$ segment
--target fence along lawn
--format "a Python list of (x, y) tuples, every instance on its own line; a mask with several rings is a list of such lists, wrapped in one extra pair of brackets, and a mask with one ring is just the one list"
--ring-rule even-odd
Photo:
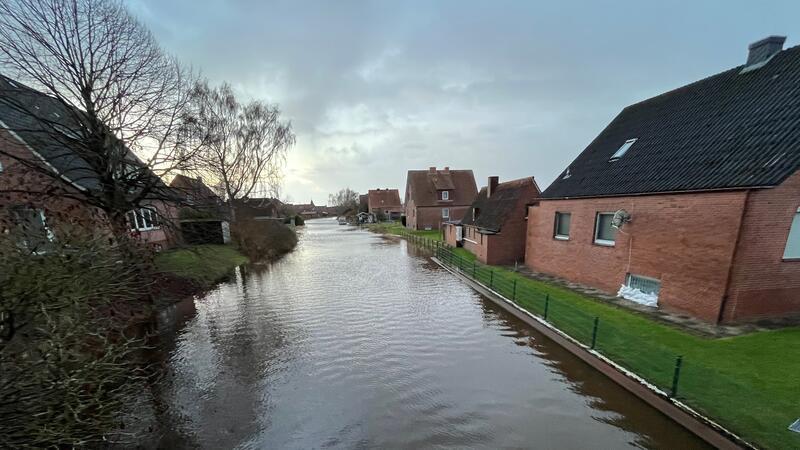
[[(450, 249), (426, 238), (400, 230), (396, 233), (405, 236), (411, 241), (433, 249), (442, 262), (495, 291), (532, 313), (543, 318), (585, 345), (591, 347), (734, 432), (747, 441), (764, 448), (800, 448), (800, 434), (788, 430), (788, 426), (800, 416), (800, 328), (758, 332), (735, 337), (713, 339), (697, 336), (655, 321), (640, 314), (597, 300), (562, 287), (528, 278), (502, 267), (486, 266), (477, 262), (472, 254), (461, 249)], [(676, 364), (681, 366), (676, 376)]]

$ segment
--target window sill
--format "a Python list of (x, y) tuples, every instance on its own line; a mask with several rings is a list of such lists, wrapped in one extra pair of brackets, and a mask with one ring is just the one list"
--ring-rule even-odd
[(135, 229), (131, 229), (131, 232), (136, 232), (153, 231), (158, 230), (161, 228), (159, 227), (152, 227), (148, 228), (143, 228)]
[(556, 240), (566, 241), (570, 240), (569, 236), (561, 235), (555, 235), (553, 238)]
[(596, 245), (606, 247), (614, 247), (615, 245), (615, 241), (603, 240), (601, 239), (597, 239), (592, 242)]

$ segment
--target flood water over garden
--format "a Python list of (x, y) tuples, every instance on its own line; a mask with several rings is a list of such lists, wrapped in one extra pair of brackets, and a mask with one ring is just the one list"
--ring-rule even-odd
[(243, 270), (203, 298), (187, 301), (161, 316), (161, 336), (156, 356), (167, 373), (151, 390), (159, 411), (152, 439), (165, 448), (412, 448), (436, 446), (498, 448), (704, 448), (704, 443), (456, 279), (402, 240), (388, 239), (325, 219), (308, 221), (296, 251), (272, 265)]

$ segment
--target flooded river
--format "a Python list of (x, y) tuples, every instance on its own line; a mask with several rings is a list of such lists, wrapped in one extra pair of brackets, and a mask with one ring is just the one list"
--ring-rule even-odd
[(325, 219), (308, 221), (295, 252), (269, 266), (238, 271), (236, 276), (203, 298), (177, 305), (177, 309), (163, 316), (159, 355), (167, 373), (152, 392), (161, 406), (153, 438), (162, 448), (422, 448), (426, 447), (535, 448), (704, 448), (702, 442), (509, 314), (501, 310), (401, 240), (388, 239)]

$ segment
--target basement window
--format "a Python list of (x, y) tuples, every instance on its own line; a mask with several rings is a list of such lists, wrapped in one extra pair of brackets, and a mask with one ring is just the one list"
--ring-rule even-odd
[(794, 215), (787, 240), (783, 257), (783, 259), (800, 259), (800, 209), (799, 207)]
[(613, 154), (609, 160), (610, 163), (619, 159), (626, 154), (626, 153), (630, 148), (638, 139), (634, 138), (628, 140)]
[(608, 246), (614, 246), (617, 229), (612, 226), (614, 213), (597, 213), (595, 227), (594, 243), (599, 245)]
[(554, 234), (554, 238), (561, 240), (568, 240), (569, 238), (570, 227), (571, 217), (570, 213), (555, 212)]
[(639, 275), (628, 273), (626, 279), (626, 283), (619, 289), (618, 296), (643, 305), (653, 307), (657, 307), (658, 303), (658, 297), (661, 286), (660, 280)]

